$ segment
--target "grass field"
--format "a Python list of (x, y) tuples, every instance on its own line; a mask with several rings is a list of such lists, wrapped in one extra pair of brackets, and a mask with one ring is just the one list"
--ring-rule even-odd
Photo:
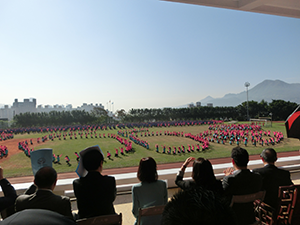
[[(198, 152), (173, 155), (158, 153), (155, 150), (155, 145), (158, 144), (161, 152), (162, 150), (162, 145), (171, 146), (179, 146), (183, 145), (187, 147), (188, 144), (193, 145), (199, 143), (189, 138), (173, 136), (166, 136), (163, 134), (160, 136), (138, 137), (149, 142), (150, 148), (147, 149), (133, 143), (134, 152), (130, 152), (124, 156), (114, 157), (115, 148), (125, 147), (115, 139), (111, 138), (95, 138), (72, 139), (60, 140), (57, 138), (52, 141), (48, 141), (39, 146), (39, 148), (35, 148), (35, 150), (42, 148), (52, 148), (54, 154), (62, 154), (61, 161), (61, 165), (53, 164), (53, 166), (59, 173), (75, 171), (77, 164), (76, 157), (74, 152), (79, 152), (87, 147), (95, 145), (99, 145), (106, 157), (106, 152), (109, 151), (112, 155), (112, 160), (105, 159), (104, 168), (118, 168), (123, 167), (138, 166), (139, 160), (143, 157), (151, 156), (156, 160), (158, 164), (183, 161), (189, 156), (198, 157), (202, 157), (210, 159), (215, 158), (229, 157), (232, 147), (237, 145), (230, 145), (227, 141), (226, 145), (214, 143), (210, 143), (209, 149), (203, 152)], [(30, 160), (21, 150), (20, 153), (13, 155), (8, 159), (0, 159), (1, 167), (5, 168), (5, 177), (11, 177), (32, 175)], [(208, 129), (208, 125), (202, 125), (200, 126), (170, 127), (168, 128), (149, 128), (150, 132), (163, 131), (174, 131), (194, 134), (195, 135)], [(297, 139), (291, 139), (285, 138), (282, 142), (273, 146), (277, 152), (298, 150), (300, 147), (300, 141)], [(273, 123), (273, 127), (263, 127), (263, 130), (280, 131), (286, 136), (284, 123)], [(250, 142), (246, 148), (250, 154), (260, 154), (260, 153), (264, 147), (258, 144), (255, 148)], [(35, 138), (43, 136), (43, 134), (25, 134), (23, 135), (15, 135), (14, 139), (17, 143), (18, 140), (25, 139)], [(70, 158), (71, 167), (67, 165), (64, 158), (67, 154)], [(112, 133), (117, 134), (117, 130), (108, 130), (102, 131), (99, 133)], [(5, 142), (0, 143), (5, 145)], [(243, 143), (240, 146), (244, 147)]]

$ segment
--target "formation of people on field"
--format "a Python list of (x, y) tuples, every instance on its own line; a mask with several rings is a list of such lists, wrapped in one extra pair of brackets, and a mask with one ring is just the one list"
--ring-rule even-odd
[(29, 145), (28, 141), (26, 140), (18, 143), (18, 149), (23, 151), (26, 156), (29, 157), (30, 157), (30, 153), (35, 149), (29, 147), (31, 144), (32, 146), (33, 144), (33, 142), (31, 138), (30, 141), (30, 145)]
[(0, 145), (0, 158), (7, 157), (8, 155), (8, 150), (6, 146), (2, 145)]
[(1, 132), (0, 130), (0, 141), (5, 141), (6, 140), (13, 139), (14, 138), (14, 134), (13, 133), (9, 133), (4, 131)]
[[(198, 143), (192, 144), (170, 145), (160, 145), (156, 144), (152, 147), (157, 153), (161, 153), (169, 155), (183, 154), (187, 153), (204, 151), (209, 148), (210, 143), (227, 144), (241, 146), (241, 145), (248, 146), (249, 144), (265, 146), (274, 145), (280, 143), (283, 139), (283, 133), (274, 131), (271, 137), (271, 130), (263, 130), (260, 124), (222, 124), (221, 121), (211, 121), (199, 122), (191, 121), (189, 122), (157, 123), (152, 123), (144, 124), (145, 127), (136, 124), (132, 124), (124, 126), (120, 125), (112, 126), (97, 126), (95, 125), (39, 128), (38, 130), (26, 129), (22, 132), (42, 132), (43, 136), (36, 139), (36, 143), (42, 143), (48, 140), (54, 141), (56, 139), (61, 140), (83, 138), (111, 138), (116, 140), (124, 146), (116, 148), (107, 151), (106, 157), (110, 159), (133, 152), (133, 148), (132, 143), (139, 145), (147, 149), (150, 149), (149, 139), (145, 140), (142, 139), (150, 137), (169, 136), (183, 137), (191, 139)], [(182, 131), (166, 130), (165, 128), (201, 125), (203, 124), (209, 124), (208, 130), (196, 134), (186, 133)], [(18, 149), (22, 150), (26, 156), (30, 157), (30, 153), (35, 149), (29, 147), (33, 145), (34, 139), (19, 142)], [(54, 163), (61, 165), (61, 156), (58, 154), (52, 158)], [(4, 157), (8, 155), (8, 150), (2, 148), (0, 157)], [(66, 165), (71, 166), (70, 157), (66, 155), (65, 159)], [(118, 129), (117, 134), (104, 132), (110, 129)], [(161, 130), (151, 131), (151, 127), (166, 127)], [(9, 131), (7, 136), (13, 138), (13, 132)], [(77, 155), (76, 159), (77, 163), (79, 159)], [(49, 132), (45, 136), (44, 132)], [(17, 132), (22, 133), (19, 129)]]
[[(233, 195), (240, 195), (253, 194), (263, 190), (265, 194), (264, 203), (275, 209), (279, 206), (277, 199), (279, 186), (293, 185), (290, 173), (275, 166), (277, 159), (277, 152), (272, 148), (266, 148), (260, 154), (263, 166), (252, 171), (248, 170), (249, 155), (246, 149), (237, 146), (232, 149), (231, 154), (232, 167), (224, 170), (224, 179), (217, 180), (211, 163), (208, 159), (190, 157), (185, 160), (175, 178), (175, 182), (179, 189), (168, 202), (167, 182), (158, 179), (157, 166), (155, 159), (147, 157), (141, 159), (138, 166), (137, 173), (138, 183), (132, 185), (132, 214), (136, 219), (135, 223), (157, 225), (155, 224), (170, 225), (181, 224), (238, 225), (255, 224), (255, 219), (253, 203), (236, 203), (230, 204)], [(41, 167), (34, 176), (34, 184), (29, 187), (24, 194), (17, 196), (13, 187), (3, 176), (3, 170), (0, 166), (0, 183), (5, 196), (0, 198), (0, 210), (13, 206), (16, 214), (26, 214), (28, 209), (41, 209), (55, 212), (54, 215), (59, 214), (64, 223), (60, 224), (76, 224), (75, 221), (79, 219), (116, 214), (114, 203), (117, 191), (115, 176), (102, 176), (104, 157), (98, 148), (90, 147), (83, 152), (80, 157), (80, 162), (87, 173), (73, 181), (73, 188), (76, 199), (78, 213), (73, 212), (69, 197), (57, 195), (53, 193), (57, 180), (57, 172), (51, 167)], [(139, 208), (164, 205), (163, 213), (157, 216), (143, 217), (139, 220)], [(192, 180), (184, 179), (186, 169), (190, 164), (192, 168)], [(15, 218), (15, 214), (3, 220), (4, 224), (10, 224)]]
[(220, 120), (202, 120), (200, 121), (178, 121), (156, 122), (144, 122), (134, 123), (108, 124), (81, 125), (54, 126), (40, 127), (17, 128), (0, 129), (0, 133), (5, 133), (6, 135), (11, 134), (21, 134), (40, 133), (65, 132), (73, 130), (73, 131), (78, 130), (82, 131), (89, 130), (100, 130), (104, 131), (105, 130), (128, 129), (160, 127), (168, 127), (189, 126), (206, 125), (222, 123), (224, 122)]
[[(14, 137), (13, 133), (10, 133), (2, 131), (2, 133), (0, 130), (0, 139), (1, 143), (3, 140), (3, 142), (10, 139), (13, 139)], [(7, 157), (8, 155), (8, 150), (7, 146), (3, 145), (0, 145), (0, 158)]]
[(254, 146), (259, 145), (263, 146), (274, 145), (280, 143), (284, 137), (282, 132), (273, 131), (273, 138), (271, 135), (271, 130), (263, 131), (260, 125), (256, 125), (242, 124), (238, 125), (234, 124), (235, 125), (217, 125), (209, 126), (209, 142), (215, 142), (224, 144), (228, 141), (230, 145), (234, 144), (239, 145), (244, 144), (246, 147), (250, 141)]

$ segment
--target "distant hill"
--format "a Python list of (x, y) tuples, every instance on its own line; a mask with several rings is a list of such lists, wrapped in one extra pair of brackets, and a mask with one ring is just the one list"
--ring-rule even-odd
[[(262, 100), (264, 100), (268, 102), (272, 102), (272, 100), (281, 100), (293, 102), (300, 103), (300, 83), (296, 83), (290, 84), (284, 82), (280, 80), (265, 80), (254, 87), (248, 90), (248, 95), (249, 101), (253, 100), (259, 102)], [(208, 103), (213, 103), (213, 106), (236, 106), (246, 101), (246, 91), (236, 94), (232, 94), (232, 93), (224, 95), (224, 97), (220, 98), (213, 98), (209, 96), (201, 100), (200, 101), (202, 106), (204, 106)]]

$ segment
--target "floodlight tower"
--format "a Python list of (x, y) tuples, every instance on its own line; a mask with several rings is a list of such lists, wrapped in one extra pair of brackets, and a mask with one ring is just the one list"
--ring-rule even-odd
[(247, 98), (247, 119), (249, 122), (249, 112), (248, 107), (249, 109), (248, 100), (248, 88), (250, 85), (250, 83), (249, 82), (245, 82), (245, 84), (244, 84), (246, 88)]

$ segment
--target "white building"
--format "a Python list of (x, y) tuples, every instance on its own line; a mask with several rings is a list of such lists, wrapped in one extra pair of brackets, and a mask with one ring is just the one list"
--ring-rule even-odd
[(12, 106), (5, 105), (4, 108), (0, 108), (0, 119), (8, 119), (8, 121), (11, 121), (15, 115), (28, 112), (31, 113), (41, 113), (43, 112), (48, 113), (52, 111), (56, 111), (60, 112), (65, 111), (80, 110), (84, 110), (87, 112), (91, 112), (94, 108), (95, 107), (100, 107), (104, 109), (104, 107), (101, 103), (93, 105), (92, 103), (88, 105), (87, 103), (83, 103), (83, 105), (79, 107), (75, 108), (73, 108), (71, 104), (67, 104), (65, 108), (64, 105), (60, 105), (56, 104), (52, 106), (50, 105), (45, 105), (43, 108), (43, 105), (36, 105), (36, 99), (32, 98), (33, 99), (24, 99), (24, 101), (19, 103), (18, 99), (15, 99)]

